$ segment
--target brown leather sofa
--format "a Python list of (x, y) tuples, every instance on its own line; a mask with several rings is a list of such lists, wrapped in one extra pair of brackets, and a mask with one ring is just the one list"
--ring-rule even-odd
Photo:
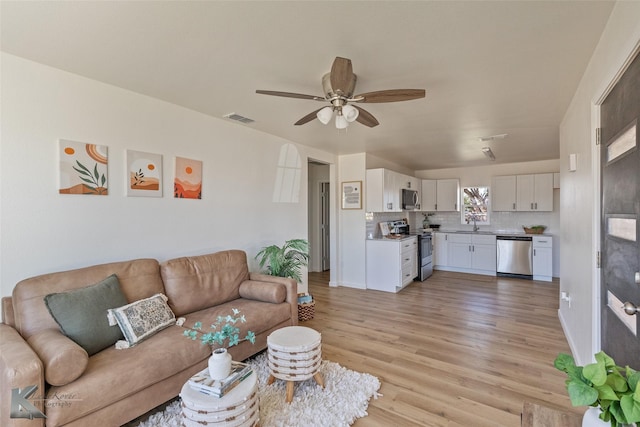
[[(293, 280), (249, 272), (244, 251), (230, 250), (207, 255), (179, 258), (160, 263), (153, 259), (137, 259), (42, 275), (24, 280), (17, 284), (11, 297), (3, 298), (3, 322), (0, 326), (0, 426), (119, 426), (177, 396), (182, 386), (192, 375), (206, 367), (211, 348), (181, 335), (185, 328), (200, 320), (205, 326), (214, 323), (218, 315), (228, 315), (234, 307), (245, 315), (247, 322), (240, 325), (241, 333), (251, 330), (257, 335), (255, 344), (245, 341), (228, 349), (235, 360), (243, 360), (266, 348), (266, 338), (273, 330), (297, 324), (297, 283)], [(132, 302), (163, 292), (168, 298), (168, 304), (177, 317), (187, 318), (183, 326), (169, 326), (131, 348), (119, 350), (111, 346), (89, 357), (84, 349), (63, 334), (42, 300), (46, 295), (86, 287), (102, 280), (112, 274), (116, 274), (127, 300)], [(46, 419), (11, 418), (11, 401), (24, 403), (23, 398), (46, 415)], [(30, 396), (26, 396), (29, 386), (38, 387)]]

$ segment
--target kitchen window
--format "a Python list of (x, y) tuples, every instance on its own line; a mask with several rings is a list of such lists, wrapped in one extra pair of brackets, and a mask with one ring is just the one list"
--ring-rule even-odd
[(462, 224), (467, 224), (486, 225), (490, 224), (489, 211), (489, 187), (464, 187), (462, 193), (462, 205), (461, 216)]

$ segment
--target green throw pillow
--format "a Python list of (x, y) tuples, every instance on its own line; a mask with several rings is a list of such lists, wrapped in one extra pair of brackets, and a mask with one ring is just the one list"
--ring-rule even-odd
[(50, 294), (43, 299), (49, 311), (60, 327), (63, 333), (87, 351), (90, 356), (115, 343), (124, 337), (117, 326), (110, 326), (108, 321), (107, 310), (119, 307), (128, 303), (121, 289), (117, 276), (115, 274), (94, 285), (66, 292)]

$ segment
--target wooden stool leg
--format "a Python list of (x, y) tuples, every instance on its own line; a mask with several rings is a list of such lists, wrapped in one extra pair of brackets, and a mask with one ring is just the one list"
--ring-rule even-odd
[(267, 385), (272, 385), (275, 380), (276, 379), (274, 375), (273, 377), (273, 374), (270, 374), (267, 382)]
[(322, 374), (319, 372), (317, 372), (313, 377), (318, 385), (319, 385), (323, 388), (325, 387), (324, 384), (324, 380)]
[(294, 382), (292, 381), (287, 381), (286, 386), (286, 402), (289, 403), (291, 402), (293, 398), (294, 386)]

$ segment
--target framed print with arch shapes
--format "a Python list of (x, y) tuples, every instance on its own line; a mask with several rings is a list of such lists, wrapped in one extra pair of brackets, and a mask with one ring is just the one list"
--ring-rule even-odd
[(58, 140), (59, 160), (59, 194), (68, 194), (99, 195), (104, 196), (108, 195), (108, 182), (107, 177), (108, 161), (107, 146), (98, 145), (60, 139)]
[(132, 150), (126, 150), (127, 177), (126, 182), (126, 196), (152, 197), (162, 197), (163, 193), (162, 184), (162, 155)]
[(348, 181), (346, 182), (342, 182), (342, 209), (362, 209), (362, 181)]

